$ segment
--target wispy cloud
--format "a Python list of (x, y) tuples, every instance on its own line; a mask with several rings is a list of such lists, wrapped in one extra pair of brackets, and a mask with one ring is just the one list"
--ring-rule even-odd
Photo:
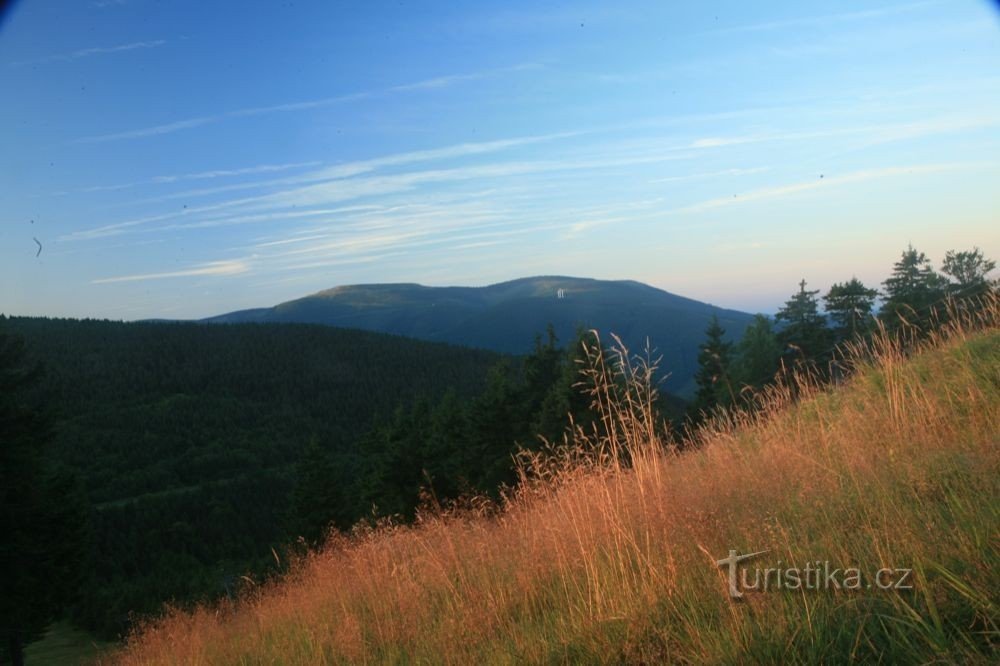
[[(832, 137), (857, 136), (872, 142), (913, 139), (921, 136), (979, 128), (997, 123), (994, 118), (957, 116), (853, 127), (825, 127), (810, 130), (758, 132), (752, 134), (682, 140), (642, 138), (589, 146), (585, 151), (561, 151), (556, 159), (513, 160), (466, 164), (448, 164), (441, 167), (380, 173), (380, 169), (441, 160), (457, 160), (600, 131), (596, 129), (459, 144), (426, 150), (405, 152), (331, 166), (288, 177), (175, 192), (130, 203), (148, 203), (184, 197), (193, 199), (238, 190), (258, 190), (245, 196), (95, 227), (65, 235), (59, 240), (87, 240), (128, 233), (233, 225), (308, 215), (311, 209), (323, 210), (355, 200), (404, 194), (422, 188), (484, 180), (490, 183), (512, 183), (510, 179), (532, 176), (537, 186), (545, 178), (565, 179), (584, 170), (610, 171), (677, 160), (695, 159), (703, 150), (718, 151), (730, 146), (762, 142), (808, 141)], [(657, 182), (743, 175), (760, 169), (725, 169), (727, 170), (667, 176)], [(776, 193), (766, 192), (744, 196), (740, 203)], [(192, 174), (205, 177), (224, 171)], [(709, 206), (733, 204), (729, 199)], [(175, 220), (166, 225), (156, 225), (166, 220)], [(183, 217), (191, 222), (176, 222)], [(840, 182), (829, 178), (826, 183)]]
[(249, 264), (242, 260), (226, 260), (209, 262), (190, 268), (177, 271), (119, 276), (92, 280), (91, 284), (103, 284), (154, 280), (198, 276), (231, 276), (245, 273), (250, 270)]
[[(397, 166), (424, 161), (460, 158), (486, 154), (521, 146), (573, 136), (578, 133), (564, 132), (551, 134), (455, 145), (434, 149), (401, 153), (329, 167), (295, 177), (178, 192), (142, 200), (143, 203), (182, 198), (192, 198), (242, 189), (259, 189), (276, 185), (318, 183), (271, 194), (250, 197), (133, 219), (75, 232), (62, 236), (60, 240), (87, 240), (120, 234), (152, 223), (254, 203), (270, 203), (275, 205), (306, 206), (305, 200), (292, 201), (291, 198), (309, 196), (330, 202), (347, 200), (368, 194), (384, 194), (406, 190), (420, 182), (447, 179), (444, 174), (458, 170), (443, 170), (364, 178), (348, 178), (374, 171), (381, 167)], [(243, 221), (262, 221), (273, 217), (266, 215), (262, 217), (244, 216)], [(316, 214), (308, 211), (297, 211), (284, 217)], [(209, 226), (232, 223), (221, 220)], [(506, 168), (523, 171), (526, 166)], [(577, 168), (587, 165), (573, 162)], [(488, 173), (503, 175), (494, 169)]]
[(542, 65), (535, 63), (523, 63), (517, 65), (480, 72), (465, 74), (448, 75), (424, 80), (413, 83), (394, 86), (387, 90), (393, 92), (401, 92), (445, 88), (458, 83), (485, 79), (499, 74), (541, 69)]
[(937, 3), (930, 1), (923, 1), (871, 9), (845, 12), (812, 16), (807, 16), (719, 28), (707, 32), (715, 34), (726, 34), (767, 31), (821, 25), (827, 25), (834, 23), (863, 20), (899, 14), (917, 10)]
[(863, 182), (895, 176), (924, 174), (987, 166), (982, 163), (946, 163), (944, 164), (926, 164), (855, 171), (841, 176), (829, 177), (821, 177), (813, 180), (754, 190), (740, 194), (712, 199), (677, 209), (672, 212), (687, 213), (695, 213), (724, 207), (768, 200), (779, 199), (823, 188), (828, 188), (846, 184)]
[(251, 205), (262, 208), (300, 207), (323, 205), (366, 197), (406, 192), (423, 185), (479, 180), (493, 181), (518, 176), (548, 173), (609, 170), (690, 158), (691, 154), (680, 152), (655, 151), (646, 153), (616, 157), (566, 158), (561, 159), (512, 161), (416, 171), (394, 174), (320, 182), (316, 184), (234, 201), (224, 205)]
[(623, 216), (595, 218), (581, 220), (570, 225), (563, 238), (572, 238), (592, 229), (612, 224), (626, 222), (634, 218)]
[(155, 176), (144, 180), (118, 184), (81, 187), (74, 190), (52, 192), (47, 196), (63, 196), (75, 193), (89, 193), (107, 191), (115, 191), (153, 184), (168, 184), (182, 181), (210, 179), (247, 175), (278, 172), (303, 168), (314, 167), (322, 163), (318, 161), (309, 161), (284, 164), (269, 164), (231, 169), (220, 169), (181, 174)]
[(452, 246), (451, 250), (466, 250), (483, 248), (512, 242), (512, 239), (496, 239), (498, 240), (471, 242), (472, 243), (465, 243)]
[(952, 114), (952, 115), (914, 120), (902, 120), (872, 125), (863, 125), (840, 127), (826, 127), (813, 130), (791, 131), (768, 131), (736, 136), (720, 137), (715, 136), (697, 139), (691, 142), (690, 147), (694, 149), (710, 149), (758, 143), (786, 141), (804, 141), (837, 137), (863, 136), (867, 137), (861, 148), (882, 143), (919, 138), (925, 136), (973, 130), (997, 126), (1000, 121), (995, 115)]
[(52, 55), (35, 59), (19, 61), (9, 63), (10, 66), (18, 66), (75, 60), (92, 56), (158, 47), (166, 44), (167, 40), (161, 40), (142, 41), (106, 47), (91, 47), (67, 53)]
[(767, 171), (770, 167), (755, 167), (751, 168), (734, 168), (711, 172), (695, 173), (652, 179), (648, 182), (655, 183), (686, 181), (698, 179), (747, 175)]
[(505, 73), (534, 68), (534, 65), (523, 64), (513, 66), (470, 73), (447, 75), (369, 91), (364, 91), (316, 99), (272, 105), (244, 108), (213, 115), (194, 117), (160, 125), (118, 132), (85, 137), (75, 140), (75, 143), (96, 143), (161, 135), (214, 123), (227, 119), (276, 113), (300, 111), (364, 100), (396, 93), (414, 91), (446, 88), (458, 83), (483, 79)]
[(283, 164), (268, 164), (232, 169), (221, 169), (184, 174), (152, 177), (149, 182), (160, 183), (170, 183), (183, 180), (195, 180), (237, 176), (252, 174), (275, 172), (311, 167), (321, 163), (317, 161), (308, 161)]
[(75, 143), (97, 143), (118, 140), (140, 138), (165, 134), (200, 126), (215, 122), (222, 119), (224, 115), (218, 116), (202, 116), (155, 126), (108, 134), (85, 137), (76, 140)]

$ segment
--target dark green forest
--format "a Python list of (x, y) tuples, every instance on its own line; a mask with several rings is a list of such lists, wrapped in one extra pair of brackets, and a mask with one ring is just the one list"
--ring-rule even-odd
[[(72, 620), (104, 637), (116, 637), (127, 627), (130, 613), (156, 612), (164, 601), (184, 602), (234, 592), (241, 575), (261, 575), (276, 567), (274, 554), (298, 536), (292, 500), (302, 457), (311, 441), (335, 462), (336, 475), (345, 483), (360, 483), (361, 440), (372, 424), (391, 417), (396, 407), (418, 400), (435, 400), (448, 389), (472, 396), (482, 392), (488, 369), (498, 361), (495, 354), (371, 333), (305, 325), (205, 325), (9, 318), (0, 322), (0, 332), (20, 336), (26, 341), (27, 361), (42, 368), (33, 399), (53, 422), (50, 457), (79, 478), (90, 506), (91, 527), (87, 550), (73, 555), (86, 560), (83, 583), (72, 609)], [(369, 508), (356, 501), (344, 514), (358, 518)], [(361, 497), (345, 488), (344, 497)]]

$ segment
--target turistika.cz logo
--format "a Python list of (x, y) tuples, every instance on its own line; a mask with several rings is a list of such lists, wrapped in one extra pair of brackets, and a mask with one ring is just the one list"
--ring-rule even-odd
[(865, 576), (859, 567), (840, 568), (827, 561), (816, 560), (801, 566), (782, 567), (780, 560), (777, 566), (764, 568), (739, 565), (768, 552), (761, 551), (740, 555), (737, 550), (730, 550), (727, 557), (716, 562), (719, 567), (728, 568), (728, 587), (731, 598), (741, 599), (746, 591), (763, 592), (775, 590), (840, 590), (853, 591), (867, 589), (890, 590), (912, 590), (912, 569), (900, 568), (879, 568), (872, 577)]

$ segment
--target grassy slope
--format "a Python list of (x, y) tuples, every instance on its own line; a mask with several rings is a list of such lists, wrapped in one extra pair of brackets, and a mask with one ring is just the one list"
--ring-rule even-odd
[[(843, 387), (815, 395), (790, 408), (774, 407), (768, 418), (708, 433), (705, 449), (687, 455), (642, 457), (633, 470), (568, 472), (562, 485), (517, 499), (500, 517), (483, 518), (468, 514), (427, 520), (418, 527), (375, 531), (332, 546), (305, 563), (283, 584), (258, 592), (237, 608), (177, 614), (135, 639), (117, 657), (121, 663), (534, 663), (553, 662), (810, 663), (847, 661), (988, 663), (997, 658), (998, 596), (1000, 589), (1000, 331), (960, 334), (907, 361), (890, 352)], [(730, 550), (770, 552), (754, 561), (761, 567), (822, 560), (872, 573), (882, 567), (913, 567), (915, 590), (901, 593), (880, 591), (748, 593), (745, 602), (733, 603), (727, 596), (723, 571), (713, 564)]]
[(25, 660), (28, 665), (41, 664), (78, 664), (89, 663), (111, 647), (111, 644), (94, 639), (90, 634), (75, 628), (65, 622), (58, 622), (50, 626), (42, 638), (28, 646), (25, 651)]

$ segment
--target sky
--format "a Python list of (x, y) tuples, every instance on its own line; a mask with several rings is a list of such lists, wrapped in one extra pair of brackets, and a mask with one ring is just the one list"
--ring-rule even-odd
[(774, 312), (804, 279), (816, 290), (855, 276), (875, 287), (910, 243), (939, 265), (946, 251), (978, 248), (1000, 260), (1000, 19), (996, 4), (983, 0), (851, 2), (396, 2), (204, 2), (136, 0), (19, 1), (6, 10), (0, 27), (0, 313), (121, 319), (202, 317), (242, 308), (267, 306), (338, 285), (383, 282), (476, 286), (537, 274), (639, 280), (674, 293), (747, 312)]

